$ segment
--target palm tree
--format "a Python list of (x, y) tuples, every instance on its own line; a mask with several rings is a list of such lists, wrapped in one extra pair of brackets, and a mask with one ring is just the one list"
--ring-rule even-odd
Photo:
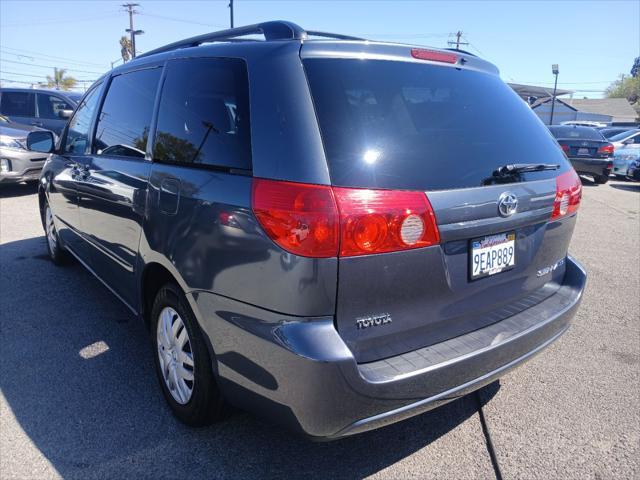
[(47, 76), (47, 87), (52, 88), (59, 90), (69, 90), (74, 87), (77, 83), (76, 79), (70, 76), (66, 76), (66, 70), (62, 69), (54, 68), (54, 77)]
[(119, 42), (121, 47), (121, 54), (123, 61), (123, 62), (127, 62), (131, 57), (132, 49), (132, 47), (130, 39), (125, 36), (122, 36)]

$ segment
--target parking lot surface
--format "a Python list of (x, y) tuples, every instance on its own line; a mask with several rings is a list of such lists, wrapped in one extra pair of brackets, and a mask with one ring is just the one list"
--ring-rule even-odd
[[(152, 353), (145, 328), (96, 280), (76, 263), (60, 269), (48, 261), (34, 188), (23, 184), (0, 189), (0, 479), (96, 478), (398, 478), (510, 478), (640, 478), (640, 184), (614, 181), (598, 187), (585, 181), (584, 198), (570, 252), (586, 266), (589, 276), (585, 297), (572, 327), (559, 341), (524, 366), (479, 392), (435, 410), (380, 430), (330, 443), (311, 443), (238, 411), (225, 422), (203, 429), (190, 429), (175, 421), (165, 404), (152, 369)], [(483, 427), (478, 409), (481, 403), (488, 432)]]

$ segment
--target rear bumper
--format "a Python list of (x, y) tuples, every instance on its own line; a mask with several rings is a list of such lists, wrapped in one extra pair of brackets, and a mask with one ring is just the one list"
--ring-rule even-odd
[(586, 281), (586, 273), (576, 261), (568, 256), (564, 282), (556, 291), (539, 303), (520, 313), (476, 331), (432, 346), (380, 361), (358, 365), (334, 327), (332, 318), (296, 319), (269, 312), (208, 293), (194, 292), (191, 297), (202, 327), (209, 339), (216, 358), (215, 366), (221, 388), (230, 402), (311, 437), (337, 438), (362, 432), (395, 422), (434, 408), (484, 386), (530, 358), (558, 338), (567, 328), (580, 302)]
[(577, 172), (582, 174), (595, 175), (601, 175), (608, 176), (612, 170), (612, 158), (601, 159), (579, 158), (569, 158), (570, 161)]

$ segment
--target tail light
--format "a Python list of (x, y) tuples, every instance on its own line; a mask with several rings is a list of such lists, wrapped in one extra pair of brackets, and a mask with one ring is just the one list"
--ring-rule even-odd
[(561, 145), (562, 150), (566, 153), (569, 153), (570, 149), (571, 148), (567, 145)]
[(285, 250), (298, 255), (312, 257), (354, 256), (395, 251), (423, 247), (439, 243), (439, 234), (432, 208), (424, 192), (343, 188), (258, 179), (254, 179), (252, 204), (256, 217), (269, 237)]
[(602, 146), (598, 149), (598, 153), (608, 155), (613, 155), (614, 151), (614, 146), (610, 143), (603, 146)]
[(552, 220), (560, 218), (573, 213), (577, 211), (581, 202), (582, 186), (580, 179), (574, 169), (571, 170), (556, 177), (556, 193), (553, 210), (551, 218)]
[(260, 179), (254, 179), (253, 188), (252, 204), (255, 215), (269, 237), (285, 250), (298, 255), (310, 257), (336, 257), (338, 250), (338, 237), (339, 233), (338, 214), (333, 193), (331, 187)]
[(333, 188), (340, 216), (340, 256), (350, 256), (388, 252), (429, 246), (439, 243), (439, 234), (431, 205), (423, 192), (340, 188)]

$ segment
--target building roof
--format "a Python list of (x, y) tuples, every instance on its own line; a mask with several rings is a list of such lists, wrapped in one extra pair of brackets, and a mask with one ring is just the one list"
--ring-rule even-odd
[[(513, 83), (507, 83), (521, 98), (525, 99), (528, 97), (532, 97), (543, 98), (541, 97), (550, 98), (553, 94), (553, 88)], [(571, 90), (557, 89), (556, 92), (556, 96), (566, 94), (573, 93)]]
[(563, 103), (582, 112), (597, 114), (608, 115), (613, 117), (613, 122), (634, 122), (638, 116), (638, 114), (625, 98), (606, 98), (602, 99), (563, 99)]

